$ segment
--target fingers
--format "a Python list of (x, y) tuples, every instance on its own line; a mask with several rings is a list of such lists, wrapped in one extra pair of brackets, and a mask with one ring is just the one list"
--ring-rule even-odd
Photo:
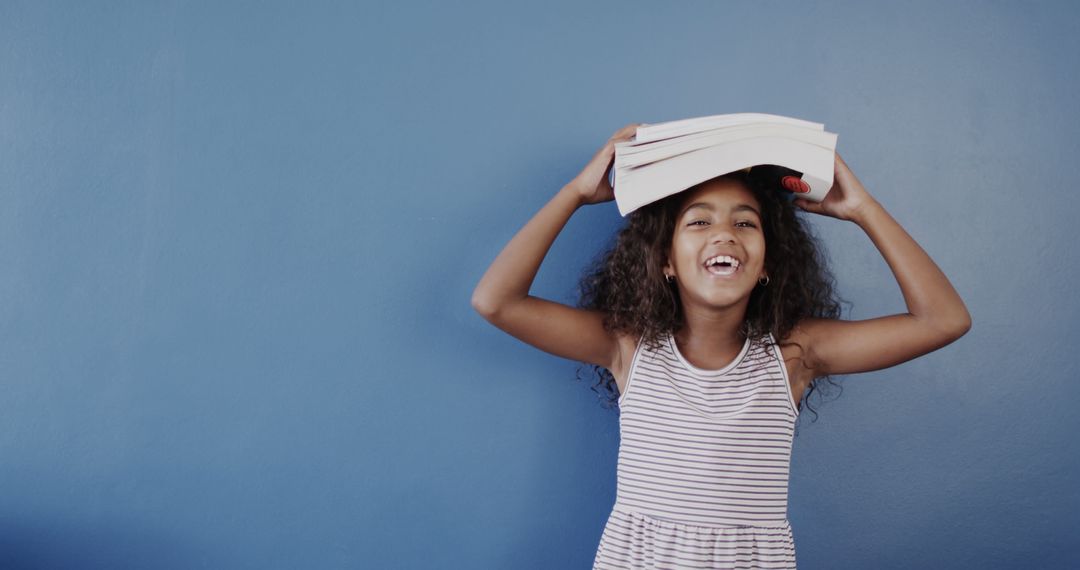
[(635, 134), (637, 129), (641, 124), (639, 123), (632, 123), (627, 125), (615, 132), (612, 136), (610, 140), (615, 140), (631, 138)]
[(841, 170), (845, 169), (850, 170), (850, 169), (846, 163), (842, 158), (838, 152), (836, 154), (835, 166), (837, 170)]
[(813, 213), (821, 213), (821, 205), (815, 202), (800, 198), (794, 200), (795, 205), (804, 210)]
[(609, 157), (614, 154), (614, 149), (615, 143), (631, 139), (636, 133), (636, 129), (642, 124), (638, 123), (631, 123), (616, 131), (600, 150), (597, 154), (599, 156), (605, 156)]
[(598, 151), (594, 160), (598, 160), (602, 157), (605, 163), (605, 167), (613, 161), (614, 149), (615, 143), (630, 139), (635, 135), (637, 129), (642, 123), (631, 123), (616, 131), (608, 140), (602, 148)]

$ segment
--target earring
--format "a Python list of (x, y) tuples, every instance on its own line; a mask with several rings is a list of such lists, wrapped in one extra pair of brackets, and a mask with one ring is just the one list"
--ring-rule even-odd
[(758, 283), (763, 287), (768, 285), (770, 279), (768, 275), (764, 275), (764, 281), (762, 281), (762, 278), (759, 278)]
[(666, 279), (669, 284), (674, 282), (674, 275), (672, 275), (668, 274), (670, 275), (666, 275)]

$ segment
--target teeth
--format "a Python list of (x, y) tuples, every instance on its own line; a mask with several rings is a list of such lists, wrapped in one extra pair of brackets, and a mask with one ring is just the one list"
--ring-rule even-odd
[(705, 262), (707, 267), (717, 263), (724, 262), (731, 264), (734, 268), (738, 268), (740, 264), (738, 260), (730, 256), (724, 255), (711, 258)]

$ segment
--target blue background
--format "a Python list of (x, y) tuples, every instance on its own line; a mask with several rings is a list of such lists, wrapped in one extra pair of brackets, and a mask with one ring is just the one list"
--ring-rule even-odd
[[(194, 2), (3, 2), (0, 13), (0, 568), (588, 568), (614, 497), (618, 416), (602, 407), (573, 362), (542, 353), (487, 324), (469, 305), (473, 287), (507, 241), (622, 125), (732, 112), (768, 112), (818, 121), (839, 135), (838, 150), (869, 190), (944, 269), (973, 314), (973, 329), (956, 344), (892, 369), (839, 379), (845, 390), (811, 402), (822, 416), (803, 413), (793, 455), (790, 506), (800, 568), (1076, 568), (1080, 563), (1078, 319), (1076, 242), (1080, 12), (1074, 3), (926, 2), (873, 7), (861, 2)], [(906, 311), (898, 286), (876, 248), (854, 223), (814, 219), (854, 319)], [(624, 221), (610, 203), (580, 209), (554, 244), (531, 293), (573, 304), (578, 276)]]

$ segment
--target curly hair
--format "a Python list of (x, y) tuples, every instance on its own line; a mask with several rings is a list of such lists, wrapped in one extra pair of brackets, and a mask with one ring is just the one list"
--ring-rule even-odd
[[(683, 325), (683, 312), (677, 288), (666, 281), (663, 271), (672, 243), (678, 214), (687, 196), (710, 180), (642, 207), (631, 213), (616, 237), (614, 245), (597, 257), (580, 281), (578, 307), (603, 312), (605, 330), (641, 337), (649, 347), (657, 347), (667, 334), (676, 332)], [(801, 319), (808, 317), (839, 318), (843, 301), (835, 294), (835, 280), (829, 271), (819, 244), (789, 198), (791, 194), (781, 189), (779, 180), (792, 171), (776, 166), (756, 166), (748, 172), (738, 171), (713, 178), (738, 181), (751, 191), (760, 204), (766, 251), (765, 269), (770, 278), (768, 287), (755, 287), (750, 297), (742, 332), (756, 342), (764, 342), (769, 332), (783, 346), (800, 344), (786, 341), (789, 333)], [(601, 366), (593, 365), (597, 379), (591, 388), (604, 399), (605, 407), (617, 406), (618, 392), (612, 372)], [(807, 406), (817, 416), (807, 399), (820, 382), (832, 382), (828, 375), (813, 380), (806, 394)]]

